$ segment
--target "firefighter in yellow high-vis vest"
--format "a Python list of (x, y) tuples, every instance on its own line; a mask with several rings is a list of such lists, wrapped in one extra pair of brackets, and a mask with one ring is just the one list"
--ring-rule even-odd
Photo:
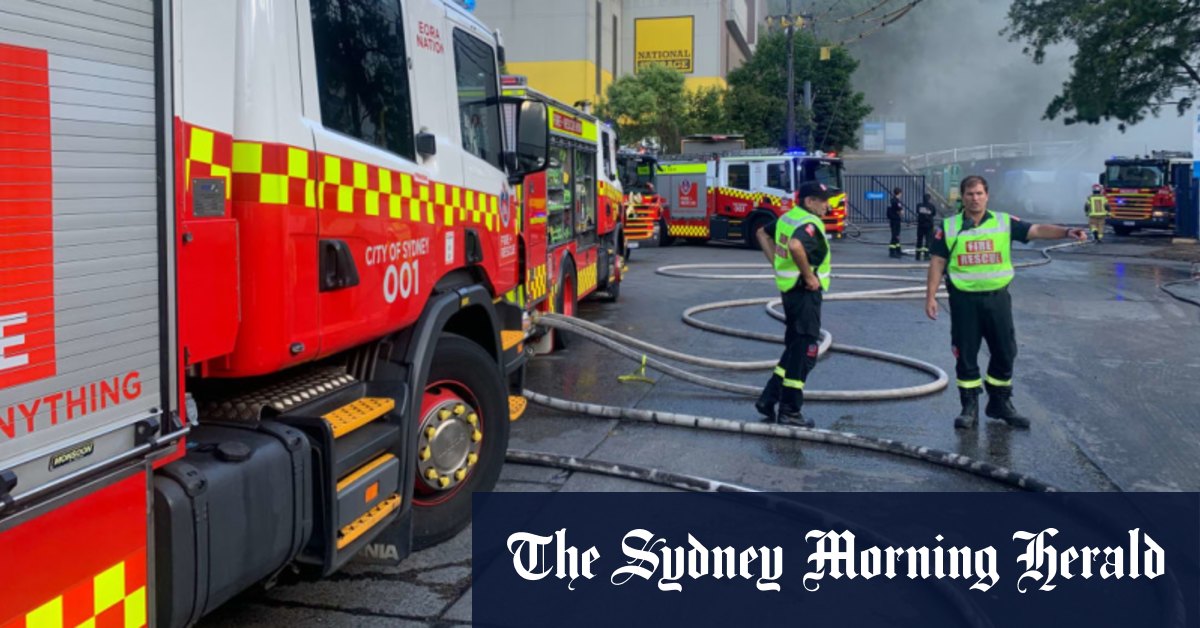
[[(1011, 241), (1027, 242), (1031, 240), (1073, 238), (1084, 242), (1088, 234), (1082, 229), (1040, 224), (1027, 224), (1005, 213), (989, 211), (987, 181), (980, 176), (968, 176), (960, 184), (964, 205), (963, 212), (945, 219), (934, 235), (932, 258), (927, 276), (926, 311), (928, 317), (936, 320), (938, 312), (936, 293), (945, 275), (949, 297), (952, 347), (956, 360), (956, 374), (962, 409), (954, 421), (955, 428), (973, 428), (978, 420), (978, 398), (983, 387), (988, 391), (987, 416), (1002, 420), (1014, 428), (1029, 428), (1030, 420), (1018, 413), (1011, 402), (1013, 369), (1017, 348), (1008, 286), (1014, 276)], [(986, 387), (977, 362), (978, 351), (985, 339), (991, 356), (986, 373)]]
[(769, 420), (804, 427), (815, 427), (813, 420), (802, 415), (805, 382), (818, 360), (822, 293), (829, 288), (831, 256), (823, 219), (829, 208), (830, 189), (821, 183), (811, 182), (802, 185), (799, 191), (800, 204), (755, 234), (760, 246), (773, 268), (777, 287), (781, 293), (785, 317), (785, 349), (771, 377), (755, 405), (756, 409)]
[(1109, 204), (1107, 199), (1103, 192), (1102, 186), (1094, 184), (1091, 195), (1087, 200), (1085, 206), (1085, 210), (1087, 214), (1089, 223), (1089, 229), (1096, 243), (1100, 243), (1103, 238), (1106, 220), (1109, 215)]

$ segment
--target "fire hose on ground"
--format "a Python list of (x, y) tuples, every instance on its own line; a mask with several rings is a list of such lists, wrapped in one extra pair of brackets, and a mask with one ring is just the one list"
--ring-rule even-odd
[[(1029, 475), (955, 453), (889, 439), (845, 432), (613, 406), (565, 400), (527, 390), (525, 395), (535, 403), (559, 411), (607, 419), (619, 419), (697, 429), (790, 439), (867, 450), (911, 459), (957, 470), (1024, 491), (1058, 491), (1054, 485)], [(668, 375), (694, 384), (739, 395), (758, 395), (760, 388), (699, 375), (650, 356), (657, 356), (701, 367), (737, 371), (773, 369), (778, 360), (736, 362), (690, 355), (622, 334), (589, 321), (552, 314), (541, 314), (535, 322), (547, 328), (566, 331)], [(940, 367), (909, 357), (869, 348), (835, 344), (827, 331), (822, 329), (819, 353), (834, 351), (890, 362), (925, 372), (935, 380), (921, 385), (890, 389), (860, 390), (805, 391), (806, 401), (867, 401), (912, 398), (936, 393), (948, 387), (948, 376)], [(656, 479), (668, 478), (673, 482), (665, 485), (690, 490), (714, 491), (737, 490), (727, 483), (657, 470), (632, 474), (633, 466), (572, 458), (573, 468), (560, 459), (560, 467), (658, 483)], [(781, 299), (769, 297), (703, 304), (686, 309), (682, 317), (687, 324), (713, 332), (771, 342), (782, 342), (782, 336), (733, 328), (703, 321), (694, 316), (703, 311), (763, 304), (771, 316), (782, 319), (782, 314), (775, 309)], [(765, 269), (762, 264), (702, 264), (666, 266), (655, 271), (666, 276), (716, 280), (738, 280), (774, 278), (772, 274), (718, 274), (693, 272), (702, 269)], [(825, 301), (924, 298), (924, 286), (828, 294)], [(838, 264), (837, 269), (926, 269), (926, 264)], [(924, 283), (924, 278), (887, 275), (833, 275), (837, 278), (917, 282)], [(1068, 243), (1040, 249), (1042, 259), (1013, 265), (1017, 267), (1039, 266), (1053, 261), (1048, 252), (1076, 244)], [(540, 454), (536, 452), (514, 452), (511, 461), (531, 465)], [(544, 455), (537, 464), (550, 464)]]

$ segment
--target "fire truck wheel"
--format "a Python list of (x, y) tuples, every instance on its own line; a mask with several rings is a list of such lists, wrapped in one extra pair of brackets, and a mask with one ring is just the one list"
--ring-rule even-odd
[(449, 539), (462, 530), (470, 521), (472, 492), (492, 490), (498, 480), (508, 443), (510, 424), (507, 409), (505, 386), (495, 360), (476, 343), (457, 335), (443, 334), (438, 342), (423, 396), (415, 452), (417, 469), (414, 491), (413, 537), (415, 549), (422, 549)]
[[(555, 311), (565, 316), (573, 317), (577, 315), (578, 300), (576, 274), (573, 262), (568, 259), (563, 264), (556, 293)], [(567, 336), (562, 330), (554, 330), (553, 351), (565, 349), (569, 343)]]
[(757, 238), (757, 231), (768, 224), (769, 220), (765, 216), (759, 215), (751, 218), (748, 229), (745, 234), (745, 243), (746, 247), (752, 250), (759, 250), (760, 248)]
[(658, 245), (661, 247), (669, 246), (674, 242), (674, 238), (668, 234), (667, 224), (665, 220), (660, 220), (659, 230)]

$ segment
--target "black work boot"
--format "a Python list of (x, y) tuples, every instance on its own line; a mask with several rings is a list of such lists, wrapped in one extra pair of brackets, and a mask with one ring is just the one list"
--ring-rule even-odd
[(779, 408), (778, 417), (778, 422), (782, 424), (800, 427), (811, 428), (815, 427), (815, 422), (811, 419), (804, 417), (800, 410), (797, 408), (781, 404)]
[(978, 398), (981, 391), (977, 388), (959, 388), (960, 401), (962, 408), (960, 413), (954, 420), (954, 425), (956, 429), (971, 429), (975, 427), (978, 421)]
[(758, 412), (765, 417), (766, 422), (775, 422), (777, 419), (775, 406), (780, 396), (782, 389), (782, 378), (774, 373), (760, 395), (759, 399), (755, 403), (755, 407)]
[(1012, 391), (1011, 387), (1003, 386), (992, 386), (988, 385), (988, 401), (985, 412), (988, 417), (1001, 420), (1007, 423), (1011, 428), (1028, 429), (1031, 423), (1029, 419), (1019, 414), (1011, 402)]

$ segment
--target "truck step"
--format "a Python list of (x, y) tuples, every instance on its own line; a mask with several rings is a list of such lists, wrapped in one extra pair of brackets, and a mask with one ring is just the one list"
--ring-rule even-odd
[(241, 390), (232, 395), (222, 394), (223, 390), (197, 392), (200, 422), (213, 422), (256, 423), (264, 419), (290, 412), (300, 407), (326, 397), (335, 392), (356, 384), (357, 380), (341, 367), (330, 367), (310, 370), (299, 374), (256, 383), (252, 388)]
[(337, 528), (342, 529), (357, 522), (390, 496), (398, 492), (401, 473), (399, 459), (391, 453), (385, 453), (338, 481), (336, 485), (337, 515)]
[(383, 416), (395, 408), (395, 402), (392, 398), (374, 397), (363, 397), (322, 416), (329, 425), (333, 433), (334, 438), (338, 439)]
[(342, 550), (373, 528), (379, 524), (387, 520), (388, 515), (394, 511), (400, 506), (402, 499), (399, 494), (393, 494), (352, 523), (342, 528), (338, 534), (337, 549)]

